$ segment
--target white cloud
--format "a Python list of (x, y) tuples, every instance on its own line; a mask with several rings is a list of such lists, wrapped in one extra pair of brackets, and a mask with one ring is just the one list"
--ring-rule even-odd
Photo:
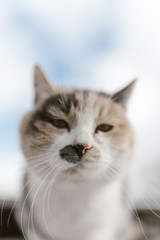
[(159, 45), (160, 39), (160, 13), (159, 15), (160, 7), (160, 3), (158, 0), (150, 1), (140, 0), (131, 1), (123, 0), (124, 14), (126, 21), (123, 22), (124, 26), (124, 33), (123, 31), (124, 36), (122, 46), (125, 50), (131, 57), (136, 59), (137, 63), (142, 66), (145, 70), (149, 71), (153, 74), (155, 73), (160, 78), (159, 68), (160, 56), (160, 49)]
[[(11, 43), (8, 43), (6, 39), (1, 39), (0, 42), (0, 53), (1, 51), (0, 60), (0, 65), (3, 66), (0, 71), (0, 79), (1, 83), (0, 92), (0, 113), (2, 114), (6, 114), (13, 109), (17, 106), (21, 106), (20, 99), (22, 99), (25, 95), (26, 97), (30, 95), (31, 83), (30, 64), (29, 66), (27, 59), (26, 61), (22, 61), (19, 57), (17, 57), (19, 51), (15, 45)], [(27, 104), (28, 106), (27, 100), (25, 103), (25, 98), (23, 104)]]
[(14, 200), (12, 199), (17, 199), (21, 193), (22, 188), (22, 184), (23, 180), (22, 181), (23, 176), (24, 162), (22, 155), (18, 152), (12, 152), (11, 154), (9, 153), (1, 154), (0, 157), (0, 166), (1, 164), (0, 171), (0, 199), (5, 199), (3, 200), (9, 199)]
[[(29, 41), (27, 42), (26, 36), (21, 36), (12, 25), (12, 23), (10, 19), (11, 9), (6, 9), (5, 3), (1, 5), (1, 10), (3, 13), (1, 16), (1, 21), (2, 25), (0, 43), (0, 63), (1, 67), (0, 72), (0, 114), (6, 114), (17, 106), (21, 106), (20, 99), (25, 95), (30, 95), (31, 75), (30, 70), (31, 72), (31, 67), (33, 56), (30, 48), (29, 50)], [(23, 47), (28, 45), (28, 49)], [(29, 105), (26, 100), (27, 105)]]
[[(25, 12), (31, 20), (36, 19), (39, 23), (40, 27), (42, 25), (53, 39), (57, 39), (59, 50), (69, 61), (74, 63), (74, 61), (76, 54), (84, 51), (84, 43), (95, 29), (97, 25), (104, 21), (107, 23), (106, 12), (107, 14), (107, 7), (104, 13), (103, 5), (103, 1), (96, 0), (78, 1), (64, 0), (58, 1), (23, 1), (16, 0), (12, 1), (2, 1), (1, 10), (2, 13), (1, 18), (3, 29), (2, 36), (0, 40), (0, 63), (2, 67), (0, 73), (1, 84), (0, 101), (0, 111), (2, 114), (8, 112), (16, 106), (24, 95), (30, 95), (31, 83), (31, 67), (35, 59), (36, 59), (35, 54), (31, 46), (32, 36), (27, 35), (24, 30), (22, 34), (12, 22), (12, 17), (20, 11)], [(25, 105), (29, 103), (26, 102)], [(105, 5), (107, 5), (107, 1)]]
[[(2, 37), (0, 40), (0, 65), (2, 66), (0, 70), (0, 79), (1, 83), (0, 92), (0, 114), (6, 114), (15, 108), (19, 103), (24, 109), (29, 102), (25, 99), (31, 99), (31, 67), (35, 58), (34, 52), (32, 52), (30, 41), (31, 40), (27, 34), (22, 36), (18, 30), (11, 25), (11, 17), (16, 7), (25, 10), (29, 17), (34, 17), (49, 33), (52, 38), (58, 40), (62, 52), (65, 57), (69, 57), (68, 61), (72, 61), (77, 54), (84, 51), (83, 47), (88, 38), (99, 25), (104, 24), (105, 27), (114, 25), (116, 21), (120, 21), (119, 25), (121, 31), (116, 42), (119, 48), (112, 52), (108, 56), (100, 57), (93, 56), (90, 67), (89, 79), (86, 78), (85, 84), (89, 87), (102, 88), (113, 90), (121, 87), (134, 77), (138, 76), (141, 79), (137, 83), (135, 94), (131, 103), (130, 117), (134, 123), (138, 134), (137, 159), (136, 163), (139, 168), (139, 174), (141, 173), (140, 169), (145, 168), (145, 161), (155, 163), (155, 170), (157, 165), (156, 161), (160, 154), (158, 145), (160, 128), (159, 124), (160, 120), (160, 110), (159, 106), (160, 98), (159, 94), (160, 80), (159, 64), (160, 60), (160, 49), (159, 45), (160, 39), (160, 17), (159, 13), (160, 5), (159, 1), (149, 1), (139, 0), (131, 1), (123, 0), (118, 13), (123, 15), (122, 19), (112, 13), (113, 8), (110, 4), (111, 1), (106, 1), (104, 8), (103, 1), (97, 0), (80, 0), (76, 1), (68, 0), (50, 1), (52, 0), (34, 1), (30, 0), (26, 1), (15, 0), (13, 1), (3, 1), (0, 9), (1, 21), (4, 24)], [(5, 165), (1, 167), (0, 177), (1, 175), (0, 186), (4, 196), (8, 194), (7, 188), (11, 190), (11, 180), (16, 187), (17, 185), (18, 168), (14, 171), (9, 179), (3, 174), (6, 167)], [(5, 163), (10, 165), (10, 160), (19, 158), (16, 152), (12, 155), (3, 154), (2, 159), (5, 159)], [(75, 85), (81, 85), (75, 81)], [(146, 173), (149, 173), (147, 168)]]
[(16, 5), (25, 10), (29, 16), (39, 22), (41, 26), (45, 27), (46, 30), (54, 40), (58, 41), (58, 45), (63, 53), (63, 55), (69, 56), (69, 60), (78, 53), (84, 52), (84, 46), (92, 35), (98, 29), (103, 26), (106, 31), (108, 27), (113, 28), (116, 21), (115, 12), (114, 1), (110, 1), (96, 0), (90, 1), (92, 0), (79, 0), (75, 1), (71, 0), (64, 1), (66, 0), (53, 1), (49, 0), (33, 1), (30, 0), (26, 1), (15, 0)]

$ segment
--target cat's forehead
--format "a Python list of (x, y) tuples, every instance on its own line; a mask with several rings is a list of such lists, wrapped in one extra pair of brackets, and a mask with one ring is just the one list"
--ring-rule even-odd
[(75, 111), (80, 112), (87, 108), (88, 109), (90, 109), (94, 111), (105, 109), (111, 104), (111, 99), (110, 99), (108, 94), (101, 92), (82, 90), (71, 90), (69, 91), (60, 91), (55, 94), (49, 96), (45, 101), (42, 106), (43, 110), (51, 113), (57, 111), (61, 112), (67, 115), (68, 115)]

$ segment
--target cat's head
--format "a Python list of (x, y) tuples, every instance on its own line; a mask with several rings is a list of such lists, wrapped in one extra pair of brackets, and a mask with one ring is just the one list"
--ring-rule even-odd
[(133, 88), (135, 81), (132, 82), (127, 86), (121, 90), (111, 95), (101, 92), (81, 90), (77, 90), (70, 88), (57, 88), (52, 86), (40, 68), (36, 65), (34, 82), (35, 88), (35, 104), (33, 110), (24, 116), (21, 126), (21, 136), (22, 148), (30, 170), (44, 177), (45, 175), (52, 176), (60, 171), (62, 175), (74, 179), (82, 179), (100, 176), (106, 177), (109, 181), (113, 177), (124, 174), (130, 164), (132, 156), (134, 142), (132, 129), (129, 122), (126, 117), (126, 105)]

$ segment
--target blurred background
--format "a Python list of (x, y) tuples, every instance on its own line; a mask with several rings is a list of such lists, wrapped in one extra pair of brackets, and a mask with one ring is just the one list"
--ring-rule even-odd
[(138, 78), (137, 85), (130, 103), (128, 114), (136, 133), (136, 142), (135, 161), (130, 176), (131, 191), (130, 195), (136, 206), (149, 208), (154, 207), (159, 208), (160, 200), (160, 104), (160, 6), (159, 0), (120, 0), (33, 0), (22, 1), (18, 0), (0, 0), (0, 199), (16, 199), (20, 193), (24, 161), (20, 149), (18, 129), (22, 115), (32, 107), (34, 94), (32, 83), (33, 67), (35, 63), (40, 64), (54, 84), (59, 86), (68, 85), (75, 87), (97, 89), (112, 92), (122, 87), (134, 78)]

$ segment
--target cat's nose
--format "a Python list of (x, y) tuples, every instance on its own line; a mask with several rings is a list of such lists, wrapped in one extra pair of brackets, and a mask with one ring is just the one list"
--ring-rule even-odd
[(80, 161), (82, 157), (87, 151), (88, 150), (91, 148), (89, 145), (85, 144), (78, 144), (80, 143), (73, 145), (69, 145), (60, 150), (60, 154), (61, 158), (65, 159), (66, 160), (69, 162), (76, 163)]
[(81, 157), (88, 151), (86, 150), (89, 150), (91, 148), (88, 144), (77, 144), (73, 145), (73, 146), (77, 152), (80, 158)]

